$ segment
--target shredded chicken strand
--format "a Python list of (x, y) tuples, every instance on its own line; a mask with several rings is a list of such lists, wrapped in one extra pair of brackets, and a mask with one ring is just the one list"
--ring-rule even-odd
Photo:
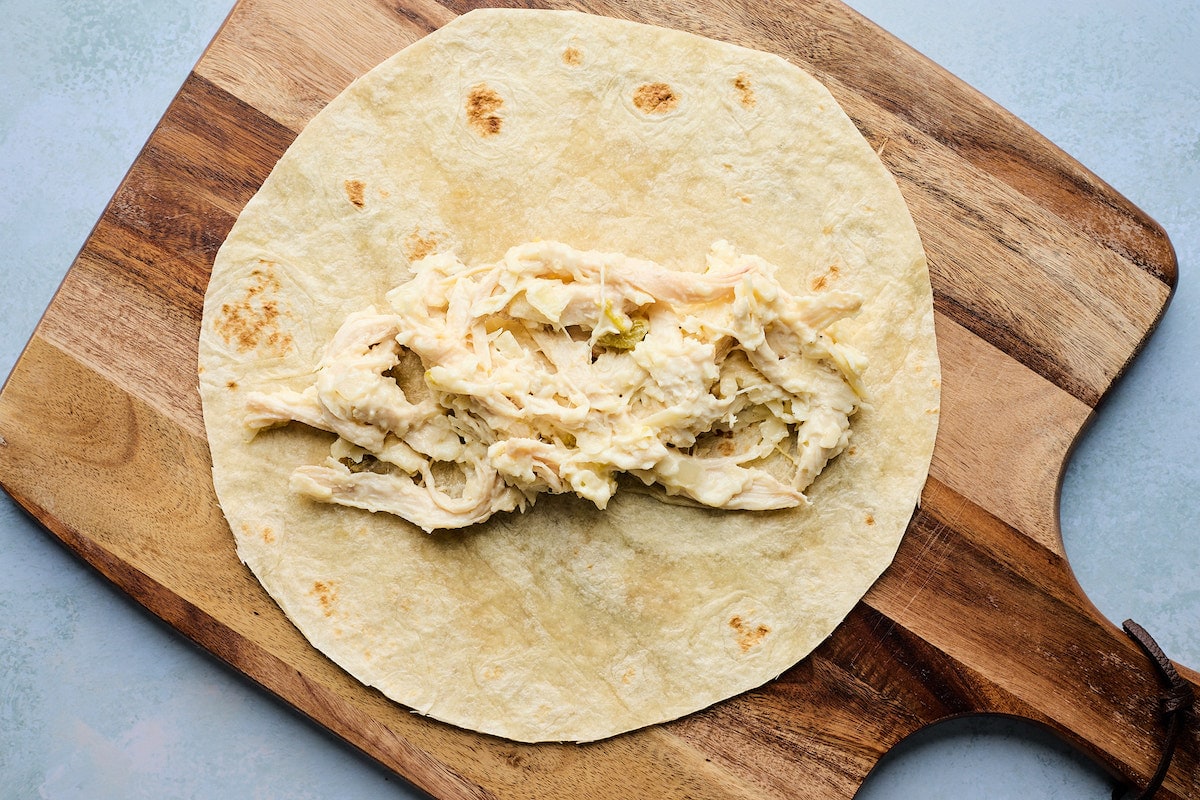
[[(808, 503), (804, 491), (849, 441), (851, 420), (864, 398), (862, 355), (831, 337), (827, 328), (859, 311), (859, 297), (834, 290), (796, 297), (777, 283), (774, 266), (756, 256), (738, 255), (726, 241), (713, 244), (703, 272), (676, 271), (618, 254), (576, 250), (562, 243), (543, 241), (514, 246), (495, 264), (466, 265), (450, 253), (433, 254), (415, 264), (413, 278), (387, 294), (387, 307), (353, 312), (332, 338), (308, 388), (250, 395), (245, 422), (251, 433), (293, 421), (338, 435), (326, 463), (297, 468), (291, 488), (310, 499), (399, 515), (427, 531), (464, 527), (532, 504), (540, 493), (574, 492), (603, 510), (617, 489), (617, 475), (623, 471), (662, 491), (662, 498), (742, 511), (780, 509)], [(427, 397), (410, 400), (395, 375), (410, 353), (420, 360)]]

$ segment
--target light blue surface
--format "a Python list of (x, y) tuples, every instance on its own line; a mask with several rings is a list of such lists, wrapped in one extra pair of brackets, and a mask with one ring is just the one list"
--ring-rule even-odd
[[(1179, 662), (1200, 667), (1200, 536), (1200, 458), (1200, 296), (1195, 273), (1200, 251), (1200, 6), (1181, 0), (1157, 3), (1014, 0), (1004, 3), (939, 0), (852, 0), (852, 6), (1008, 108), (1126, 195), (1165, 227), (1178, 251), (1180, 290), (1159, 330), (1083, 438), (1067, 471), (1062, 498), (1063, 536), (1072, 565), (1093, 602), (1112, 619), (1136, 618)], [(344, 798), (410, 798), (403, 783), (232, 673), (140, 609), (58, 545), (5, 496), (0, 499), (0, 798)], [(229, 0), (122, 2), (0, 0), (0, 358), (0, 375), (7, 375), (79, 248), (147, 136), (231, 6)], [(1088, 760), (1024, 723), (970, 718), (916, 735), (891, 753), (863, 787), (859, 798), (1107, 798), (1108, 781)]]

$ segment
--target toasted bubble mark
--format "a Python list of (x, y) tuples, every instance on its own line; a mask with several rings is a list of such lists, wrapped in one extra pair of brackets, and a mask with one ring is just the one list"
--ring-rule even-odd
[(314, 582), (310, 593), (316, 597), (326, 617), (332, 616), (334, 612), (334, 608), (337, 598), (336, 584), (332, 581), (321, 581), (319, 580)]
[(418, 261), (436, 251), (440, 243), (437, 233), (428, 232), (424, 233), (418, 230), (414, 230), (406, 236), (402, 244), (404, 255), (412, 262)]
[(829, 266), (825, 272), (820, 275), (814, 277), (810, 282), (810, 286), (813, 291), (819, 291), (826, 288), (839, 277), (840, 271), (839, 267), (835, 264)]
[(485, 84), (481, 83), (472, 88), (467, 98), (466, 105), (467, 118), (470, 125), (479, 135), (486, 137), (494, 136), (500, 133), (503, 121), (497, 112), (502, 108), (504, 100), (495, 90)]
[(261, 531), (261, 537), (264, 543), (269, 544), (275, 542), (275, 535), (273, 530), (268, 526), (264, 526)]
[(742, 106), (748, 109), (755, 107), (757, 103), (757, 99), (748, 75), (743, 72), (738, 75), (732, 80), (732, 84), (738, 92)]
[(674, 109), (678, 104), (679, 98), (670, 85), (658, 82), (654, 83), (643, 84), (636, 89), (633, 96), (634, 105), (643, 112), (649, 114), (664, 114)]
[(389, 586), (385, 592), (386, 602), (392, 607), (401, 612), (410, 612), (413, 607), (412, 598), (394, 587)]
[(728, 625), (735, 631), (735, 639), (742, 652), (747, 652), (762, 641), (770, 631), (769, 627), (763, 624), (753, 626), (736, 615), (730, 618)]
[(281, 285), (274, 271), (275, 263), (260, 260), (261, 267), (250, 272), (251, 281), (240, 299), (223, 304), (213, 322), (213, 330), (228, 345), (243, 353), (264, 346), (274, 354), (282, 356), (292, 347), (293, 341), (291, 335), (279, 329), (279, 323), (285, 315), (280, 309), (277, 301), (269, 296), (280, 290)]
[(365, 185), (362, 181), (356, 180), (346, 180), (344, 183), (344, 190), (350, 203), (359, 208), (363, 208), (365, 204), (364, 195)]
[(569, 66), (579, 66), (582, 62), (583, 56), (581, 51), (574, 47), (567, 47), (562, 54), (562, 61)]

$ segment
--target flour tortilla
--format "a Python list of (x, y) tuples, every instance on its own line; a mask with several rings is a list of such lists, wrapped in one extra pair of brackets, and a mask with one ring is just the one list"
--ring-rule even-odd
[[(829, 635), (892, 560), (927, 475), (938, 417), (939, 381), (929, 278), (918, 234), (895, 183), (867, 142), (822, 84), (778, 57), (679, 32), (570, 12), (480, 10), (465, 15), (359, 78), (306, 127), (244, 210), (216, 259), (205, 303), (200, 349), (201, 388), (217, 493), (245, 563), (309, 641), (358, 679), (420, 713), (463, 727), (521, 741), (592, 740), (679, 717), (765, 683), (796, 663)], [(247, 393), (305, 386), (328, 340), (348, 314), (376, 303), (428, 252), (454, 250), (468, 263), (497, 260), (510, 246), (539, 238), (645, 258), (675, 269), (699, 270), (710, 243), (722, 238), (779, 266), (781, 281), (794, 291), (833, 288), (860, 293), (864, 309), (834, 332), (867, 355), (869, 404), (855, 419), (850, 450), (835, 460), (808, 491), (812, 506), (777, 512), (731, 512), (671, 505), (622, 489), (604, 512), (574, 496), (543, 496), (529, 512), (497, 515), (483, 525), (429, 535), (394, 516), (314, 503), (288, 491), (292, 470), (327, 457), (332, 436), (295, 424), (249, 438), (241, 422)]]

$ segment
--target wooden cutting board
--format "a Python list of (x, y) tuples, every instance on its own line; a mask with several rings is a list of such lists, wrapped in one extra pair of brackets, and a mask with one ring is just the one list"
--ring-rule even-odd
[[(1066, 562), (1057, 522), (1057, 490), (1067, 451), (1100, 400), (1142, 345), (1165, 309), (1176, 279), (1175, 255), (1163, 231), (1116, 192), (1002, 109), (834, 0), (771, 2), (587, 0), (545, 3), (670, 26), (780, 54), (822, 78), (897, 176), (930, 255), (944, 377), (942, 424), (924, 497), (893, 565), (828, 641), (807, 659), (762, 688), (678, 721), (590, 745), (517, 745), (420, 718), (356, 683), (306, 644), (238, 561), (212, 489), (194, 368), (202, 299), (215, 253), (240, 210), (308, 119), (360, 73), (469, 8), (457, 0), (329, 3), (313, 0), (242, 0), (189, 77), (89, 238), (0, 395), (0, 483), (66, 545), (175, 628), (326, 727), (438, 797), (849, 798), (884, 753), (906, 735), (937, 720), (972, 712), (1012, 714), (1045, 724), (1121, 778), (1142, 784), (1155, 769), (1162, 740), (1159, 680), (1141, 651), (1085, 599)], [(1160, 797), (1200, 798), (1200, 736), (1192, 718)], [(1194, 686), (1200, 674), (1180, 668)]]

